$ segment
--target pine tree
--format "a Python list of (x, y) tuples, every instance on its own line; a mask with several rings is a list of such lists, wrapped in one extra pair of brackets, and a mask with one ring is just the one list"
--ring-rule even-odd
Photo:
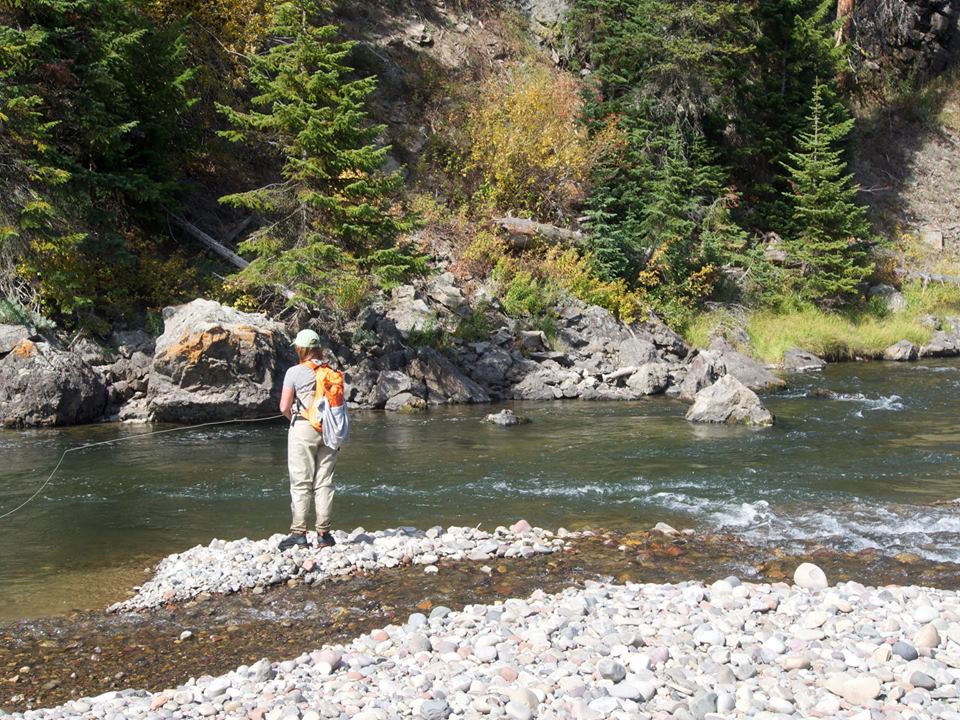
[[(788, 185), (783, 166), (794, 137), (805, 125), (813, 87), (818, 78), (833, 91), (834, 79), (843, 72), (848, 49), (835, 43), (835, 3), (830, 0), (765, 0), (756, 4), (751, 14), (756, 26), (753, 48), (743, 59), (743, 75), (749, 81), (740, 83), (737, 111), (734, 115), (735, 141), (729, 144), (726, 155), (748, 200), (751, 224), (762, 230), (772, 230), (782, 233), (792, 211), (782, 196)], [(842, 111), (842, 104), (834, 91), (823, 96), (824, 105), (834, 110)]]
[(802, 299), (828, 306), (835, 306), (850, 302), (858, 297), (860, 283), (872, 270), (866, 241), (872, 236), (865, 208), (855, 201), (858, 189), (848, 171), (840, 144), (853, 128), (853, 120), (829, 111), (823, 102), (827, 90), (818, 82), (814, 85), (806, 127), (794, 139), (798, 151), (789, 153), (789, 160), (785, 165), (792, 187), (786, 198), (792, 205), (792, 230), (785, 240), (784, 246), (791, 264), (791, 284)]
[(257, 257), (240, 279), (257, 287), (282, 282), (319, 301), (323, 295), (314, 291), (333, 267), (347, 260), (343, 253), (365, 254), (389, 246), (411, 223), (397, 210), (391, 200), (403, 180), (399, 173), (386, 174), (381, 170), (389, 147), (378, 143), (385, 126), (369, 123), (363, 105), (377, 84), (375, 78), (350, 79), (351, 69), (344, 61), (354, 43), (337, 41), (337, 27), (318, 23), (325, 9), (317, 0), (295, 0), (277, 5), (266, 49), (252, 59), (249, 78), (258, 92), (247, 111), (219, 106), (234, 128), (220, 134), (233, 142), (257, 142), (275, 149), (281, 166), (279, 180), (263, 187), (222, 197), (222, 203), (255, 211), (270, 221), (240, 247)]
[(147, 223), (176, 197), (178, 150), (189, 144), (180, 124), (190, 103), (185, 89), (192, 75), (182, 62), (183, 42), (177, 27), (159, 28), (140, 12), (140, 5), (126, 0), (33, 0), (6, 4), (0, 14), (0, 113), (7, 118), (0, 142), (12, 161), (4, 163), (6, 191), (2, 234), (6, 259), (15, 258), (15, 280), (3, 289), (71, 325), (82, 316), (92, 329), (107, 330), (106, 322), (132, 312), (138, 282), (137, 258), (129, 244), (140, 222)]

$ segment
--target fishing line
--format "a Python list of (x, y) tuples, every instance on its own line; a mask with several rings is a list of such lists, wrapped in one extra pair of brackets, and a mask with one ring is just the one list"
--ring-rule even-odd
[(67, 454), (78, 451), (104, 445), (108, 445), (129, 440), (135, 440), (158, 435), (191, 430), (206, 427), (235, 423), (249, 423), (270, 421), (285, 417), (284, 415), (277, 415), (266, 418), (236, 419), (209, 422), (183, 427), (179, 427), (132, 435), (125, 437), (91, 443), (67, 449), (63, 451), (58, 462), (44, 483), (26, 500), (16, 507), (0, 516), (0, 521), (15, 513), (33, 501), (49, 484), (61, 466)]

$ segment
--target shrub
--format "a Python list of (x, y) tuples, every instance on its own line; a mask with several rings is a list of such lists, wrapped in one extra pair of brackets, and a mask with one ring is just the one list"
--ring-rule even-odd
[(483, 85), (473, 110), (468, 114), (467, 131), (470, 147), (467, 159), (467, 172), (476, 174), (478, 194), (500, 209), (528, 213), (543, 219), (569, 218), (573, 208), (582, 203), (582, 186), (589, 172), (590, 154), (587, 132), (580, 122), (582, 103), (576, 81), (566, 73), (527, 62), (513, 67), (502, 74), (491, 77)]

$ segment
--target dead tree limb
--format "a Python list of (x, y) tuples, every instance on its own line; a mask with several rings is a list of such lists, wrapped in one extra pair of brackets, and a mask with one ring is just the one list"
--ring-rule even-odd
[[(173, 213), (169, 213), (169, 217), (174, 224), (200, 243), (205, 247), (221, 257), (239, 269), (245, 269), (250, 263), (229, 248), (182, 217)], [(286, 286), (278, 285), (278, 289), (288, 301), (295, 297), (295, 293)]]
[(932, 282), (960, 285), (960, 277), (909, 270), (898, 266), (895, 271), (897, 275), (906, 278), (920, 280), (925, 286)]
[(585, 238), (584, 234), (578, 231), (538, 222), (532, 220), (512, 217), (508, 216), (494, 220), (495, 224), (509, 233), (511, 245), (517, 249), (526, 249), (533, 245), (536, 239), (541, 239), (549, 243), (557, 243), (566, 242), (577, 245), (583, 242)]

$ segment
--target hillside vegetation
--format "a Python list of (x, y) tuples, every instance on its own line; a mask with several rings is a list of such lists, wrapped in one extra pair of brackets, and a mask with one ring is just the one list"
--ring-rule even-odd
[[(610, 309), (628, 321), (652, 310), (695, 337), (728, 320), (704, 317), (705, 307), (736, 306), (736, 316), (817, 318), (855, 328), (887, 323), (885, 306), (866, 297), (871, 284), (900, 284), (904, 264), (923, 254), (916, 220), (873, 183), (890, 164), (875, 143), (905, 109), (937, 105), (925, 117), (903, 120), (905, 132), (953, 134), (951, 70), (931, 84), (929, 70), (907, 81), (881, 63), (869, 62), (833, 3), (820, 0), (684, 3), (673, 0), (577, 0), (563, 18), (546, 18), (528, 3), (219, 0), (199, 4), (172, 0), (8, 0), (0, 1), (0, 318), (106, 333), (115, 326), (155, 325), (161, 307), (202, 293), (245, 308), (349, 318), (378, 294), (445, 264), (468, 289), (486, 288), (509, 312), (549, 331), (556, 302), (568, 293)], [(917, 286), (914, 319), (958, 305), (952, 292), (925, 293)], [(547, 231), (529, 237), (507, 230), (513, 217), (535, 220)], [(941, 250), (923, 267), (951, 274), (949, 254)], [(238, 254), (232, 261), (196, 242), (201, 235)], [(901, 161), (895, 195), (907, 196)], [(923, 327), (910, 320), (901, 337)], [(760, 352), (775, 356), (776, 341)]]

